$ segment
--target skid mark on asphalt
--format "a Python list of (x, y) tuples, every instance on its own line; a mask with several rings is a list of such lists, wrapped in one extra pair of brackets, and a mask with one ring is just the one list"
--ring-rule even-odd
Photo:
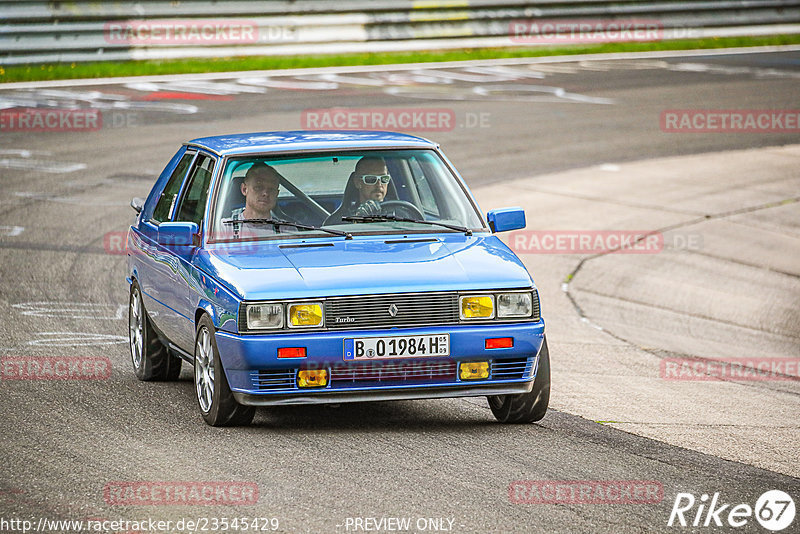
[(23, 232), (25, 228), (21, 226), (16, 226), (0, 225), (0, 236), (9, 237), (14, 237), (19, 236)]
[(81, 254), (109, 255), (109, 252), (102, 248), (96, 246), (84, 245), (62, 245), (46, 243), (18, 242), (6, 242), (0, 241), (0, 249), (24, 250), (31, 251), (66, 252)]
[(569, 92), (561, 87), (534, 85), (510, 84), (503, 85), (480, 85), (472, 87), (404, 87), (406, 86), (385, 88), (385, 93), (394, 96), (407, 98), (462, 101), (488, 100), (494, 101), (529, 102), (548, 103), (559, 102), (588, 104), (611, 105), (615, 103), (613, 99), (588, 96)]
[(193, 114), (198, 112), (197, 106), (181, 103), (140, 100), (132, 100), (130, 96), (121, 94), (105, 93), (98, 91), (76, 91), (56, 89), (31, 89), (6, 93), (0, 91), (0, 110), (18, 108), (37, 108), (71, 110), (90, 108), (104, 110), (131, 110), (161, 112), (180, 114)]
[(264, 77), (246, 77), (237, 79), (236, 82), (239, 84), (261, 86), (278, 89), (291, 90), (311, 90), (316, 91), (333, 90), (339, 87), (338, 83), (322, 81), (316, 82), (297, 80), (276, 80), (266, 76)]
[(22, 170), (32, 170), (50, 173), (60, 174), (73, 172), (87, 168), (87, 164), (45, 159), (33, 159), (32, 156), (46, 157), (52, 154), (46, 151), (33, 151), (25, 149), (10, 148), (0, 150), (0, 156), (19, 156), (17, 157), (0, 157), (0, 168), (4, 168)]
[[(14, 195), (18, 197), (42, 201), (48, 201), (67, 204), (87, 205), (87, 200), (73, 197), (67, 197), (44, 193), (28, 192), (15, 192)], [(92, 200), (91, 204), (96, 207), (101, 206), (112, 206), (116, 207), (125, 205), (125, 201), (100, 201)]]
[(118, 335), (76, 332), (39, 332), (34, 334), (38, 339), (29, 340), (27, 344), (31, 346), (72, 347), (99, 346), (119, 344), (124, 344), (128, 343), (128, 338)]
[(15, 304), (11, 306), (23, 315), (41, 317), (105, 320), (120, 320), (125, 318), (126, 305), (99, 304), (84, 302), (71, 302), (40, 301)]
[(124, 88), (145, 92), (164, 92), (177, 91), (187, 93), (203, 94), (224, 96), (225, 95), (233, 95), (245, 93), (254, 93), (258, 94), (267, 92), (267, 88), (254, 85), (249, 86), (228, 82), (181, 81), (183, 82), (143, 82), (126, 84)]
[(73, 172), (80, 170), (86, 169), (88, 165), (81, 163), (58, 162), (43, 160), (16, 158), (2, 158), (0, 161), (0, 168), (20, 170), (32, 170), (42, 172), (57, 174), (61, 174)]

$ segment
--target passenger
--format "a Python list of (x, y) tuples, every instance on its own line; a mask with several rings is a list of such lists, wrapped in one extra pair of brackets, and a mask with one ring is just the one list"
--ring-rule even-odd
[(245, 207), (232, 210), (231, 218), (235, 220), (243, 219), (272, 218), (280, 218), (274, 211), (276, 207), (279, 192), (280, 174), (273, 168), (262, 162), (258, 162), (252, 165), (248, 170), (241, 185), (241, 192), (245, 199)]
[[(245, 207), (232, 209), (230, 220), (261, 219), (268, 219), (287, 220), (286, 216), (277, 205), (281, 175), (272, 167), (262, 162), (258, 162), (252, 165), (247, 171), (241, 185), (241, 192), (245, 199)], [(268, 224), (229, 224), (224, 224), (222, 238), (243, 238), (256, 237), (283, 232), (291, 227), (285, 226), (276, 227)]]

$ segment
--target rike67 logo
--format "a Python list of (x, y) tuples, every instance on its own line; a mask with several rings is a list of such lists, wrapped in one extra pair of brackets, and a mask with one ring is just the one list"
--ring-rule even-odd
[(774, 532), (781, 531), (793, 524), (796, 511), (794, 502), (790, 495), (780, 490), (769, 490), (762, 494), (757, 500), (754, 507), (747, 503), (732, 504), (723, 502), (718, 491), (709, 499), (709, 494), (702, 494), (698, 500), (692, 493), (678, 493), (674, 502), (667, 526), (694, 527), (745, 527), (753, 517), (764, 528)]

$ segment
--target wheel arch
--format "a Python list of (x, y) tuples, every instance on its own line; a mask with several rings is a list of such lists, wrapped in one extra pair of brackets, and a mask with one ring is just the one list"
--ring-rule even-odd
[(208, 301), (204, 299), (201, 299), (198, 304), (194, 316), (195, 331), (203, 314), (207, 314), (210, 318), (216, 330), (220, 327), (218, 315), (213, 305)]

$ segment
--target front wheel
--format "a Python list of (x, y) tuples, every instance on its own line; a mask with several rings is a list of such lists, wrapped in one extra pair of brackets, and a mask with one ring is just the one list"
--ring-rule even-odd
[(137, 378), (142, 381), (175, 380), (179, 377), (181, 369), (181, 359), (171, 354), (168, 349), (159, 339), (145, 310), (141, 292), (138, 285), (135, 281), (131, 287), (129, 307), (129, 341), (134, 372)]
[(549, 404), (550, 388), (550, 375), (549, 352), (545, 338), (539, 354), (538, 368), (533, 387), (531, 392), (522, 394), (489, 396), (487, 397), (491, 410), (498, 421), (512, 424), (529, 423), (541, 420), (545, 415)]
[(248, 425), (253, 419), (255, 412), (255, 407), (241, 405), (234, 399), (225, 375), (219, 356), (214, 334), (215, 330), (213, 323), (207, 315), (203, 315), (198, 324), (194, 356), (194, 377), (196, 396), (201, 413), (206, 423), (212, 426), (231, 426)]

